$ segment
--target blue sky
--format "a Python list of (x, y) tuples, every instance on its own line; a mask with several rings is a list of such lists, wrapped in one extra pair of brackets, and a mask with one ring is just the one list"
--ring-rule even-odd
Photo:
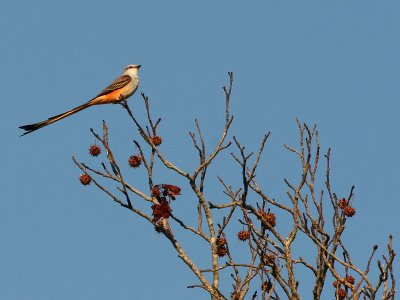
[[(221, 88), (227, 81), (227, 71), (233, 71), (235, 76), (232, 109), (235, 119), (232, 131), (249, 149), (256, 150), (265, 131), (271, 131), (259, 177), (270, 195), (285, 199), (284, 177), (297, 178), (299, 169), (295, 158), (283, 148), (283, 144), (297, 145), (298, 137), (295, 119), (318, 125), (323, 152), (332, 147), (332, 178), (334, 189), (339, 195), (347, 195), (352, 184), (356, 186), (355, 205), (358, 213), (350, 223), (346, 237), (350, 249), (363, 267), (373, 243), (384, 245), (390, 232), (398, 245), (398, 211), (400, 207), (397, 190), (400, 171), (399, 113), (400, 109), (400, 4), (396, 1), (256, 1), (250, 4), (242, 1), (205, 1), (188, 3), (183, 1), (14, 1), (2, 3), (0, 12), (1, 60), (0, 82), (2, 93), (1, 128), (1, 157), (0, 262), (0, 299), (184, 299), (203, 299), (205, 294), (185, 287), (198, 282), (177, 258), (169, 243), (155, 234), (151, 226), (116, 205), (93, 186), (82, 187), (77, 180), (80, 172), (72, 163), (71, 156), (95, 165), (99, 163), (88, 155), (88, 148), (94, 141), (89, 131), (90, 126), (100, 131), (102, 119), (109, 123), (111, 143), (122, 164), (135, 150), (132, 140), (138, 135), (120, 106), (95, 107), (20, 139), (18, 126), (39, 121), (85, 102), (113, 80), (128, 63), (142, 64), (140, 92), (145, 92), (150, 97), (155, 115), (162, 117), (160, 132), (165, 141), (161, 150), (181, 167), (194, 168), (195, 154), (187, 131), (194, 129), (194, 118), (199, 118), (211, 150), (219, 136), (223, 120), (224, 98)], [(235, 184), (240, 182), (239, 170), (225, 153), (215, 168), (210, 170), (209, 199), (224, 200), (215, 176), (220, 175)], [(190, 223), (190, 211), (184, 204), (194, 199), (183, 185), (182, 207), (173, 208), (186, 214)], [(144, 109), (138, 93), (129, 100), (140, 119), (144, 121)], [(143, 171), (125, 169), (130, 181), (144, 186)], [(156, 177), (161, 182), (180, 179), (160, 167)], [(188, 252), (203, 262), (201, 248), (188, 243)]]

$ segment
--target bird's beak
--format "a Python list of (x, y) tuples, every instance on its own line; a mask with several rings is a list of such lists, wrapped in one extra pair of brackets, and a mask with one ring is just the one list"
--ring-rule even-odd
[(140, 69), (141, 65), (137, 65), (137, 69)]

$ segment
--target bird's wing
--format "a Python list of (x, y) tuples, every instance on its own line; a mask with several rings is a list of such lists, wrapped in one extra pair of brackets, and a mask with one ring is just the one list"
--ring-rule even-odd
[(114, 81), (96, 96), (95, 98), (108, 94), (118, 89), (122, 88), (128, 84), (132, 79), (129, 75), (122, 75)]

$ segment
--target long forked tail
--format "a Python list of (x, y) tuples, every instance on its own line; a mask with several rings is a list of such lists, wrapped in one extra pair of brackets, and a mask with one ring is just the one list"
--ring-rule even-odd
[(37, 123), (25, 125), (18, 127), (26, 131), (20, 136), (23, 136), (39, 129), (46, 126), (58, 121), (69, 116), (78, 112), (93, 105), (89, 102), (86, 103), (61, 114), (54, 116), (46, 120)]

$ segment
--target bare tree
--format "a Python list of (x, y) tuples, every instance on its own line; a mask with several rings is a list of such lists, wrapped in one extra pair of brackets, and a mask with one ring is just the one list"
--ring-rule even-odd
[[(233, 119), (229, 109), (234, 74), (229, 73), (229, 85), (223, 88), (225, 96), (225, 124), (220, 137), (213, 151), (208, 152), (199, 121), (195, 120), (196, 132), (189, 133), (199, 160), (197, 168), (191, 171), (185, 171), (169, 160), (160, 150), (162, 140), (157, 132), (161, 119), (154, 120), (150, 112), (149, 98), (142, 94), (147, 114), (147, 125), (141, 125), (126, 102), (121, 102), (138, 131), (140, 140), (133, 140), (139, 152), (129, 158), (128, 163), (133, 168), (142, 167), (146, 169), (148, 185), (144, 190), (127, 182), (121, 172), (121, 166), (116, 162), (108, 137), (108, 127), (104, 121), (102, 135), (90, 130), (105, 152), (107, 161), (101, 164), (102, 169), (95, 169), (73, 157), (74, 162), (82, 171), (81, 182), (86, 185), (92, 182), (118, 204), (145, 219), (161, 234), (168, 239), (180, 258), (198, 278), (198, 282), (188, 287), (204, 289), (212, 299), (302, 299), (299, 283), (306, 276), (310, 276), (313, 282), (312, 293), (314, 299), (321, 299), (324, 288), (331, 287), (334, 299), (395, 299), (395, 278), (393, 270), (394, 252), (390, 235), (386, 254), (380, 259), (375, 258), (378, 246), (373, 246), (370, 256), (363, 267), (356, 266), (342, 239), (346, 226), (355, 215), (353, 186), (346, 197), (336, 195), (331, 187), (330, 168), (331, 150), (321, 156), (317, 129), (297, 121), (299, 133), (299, 146), (295, 147), (285, 145), (286, 149), (299, 158), (299, 179), (295, 182), (284, 179), (287, 189), (288, 204), (271, 198), (256, 179), (257, 169), (270, 133), (265, 134), (257, 151), (248, 153), (237, 137), (228, 135)], [(223, 203), (214, 203), (208, 200), (204, 193), (207, 170), (227, 147), (232, 148), (232, 161), (238, 165), (241, 171), (242, 182), (240, 186), (232, 187), (221, 177), (217, 178), (226, 198)], [(174, 215), (171, 208), (178, 200), (182, 189), (175, 184), (154, 182), (154, 164), (158, 159), (164, 167), (181, 176), (192, 192), (197, 208), (191, 217)], [(190, 232), (194, 239), (207, 243), (209, 248), (210, 265), (206, 268), (200, 268), (186, 252), (176, 235), (181, 229)], [(241, 251), (247, 248), (249, 260), (238, 261), (229, 241), (232, 237), (244, 242)], [(313, 253), (313, 260), (297, 256), (295, 242), (298, 238), (309, 242), (307, 253)], [(320, 172), (325, 181), (323, 190), (315, 189), (321, 159), (326, 161), (326, 169)], [(276, 224), (283, 218), (290, 221), (291, 226), (287, 233), (277, 229)], [(379, 277), (374, 281), (369, 277), (372, 264), (376, 261)], [(227, 293), (221, 290), (221, 281), (232, 281), (232, 290)], [(228, 224), (241, 228), (236, 237), (229, 236)], [(115, 182), (117, 192), (105, 187), (101, 180)], [(94, 157), (101, 153), (101, 148), (95, 144), (89, 151)], [(148, 209), (140, 209), (134, 204), (140, 201), (148, 204)], [(222, 221), (217, 223), (214, 210), (223, 215)], [(239, 222), (234, 216), (240, 216)]]

